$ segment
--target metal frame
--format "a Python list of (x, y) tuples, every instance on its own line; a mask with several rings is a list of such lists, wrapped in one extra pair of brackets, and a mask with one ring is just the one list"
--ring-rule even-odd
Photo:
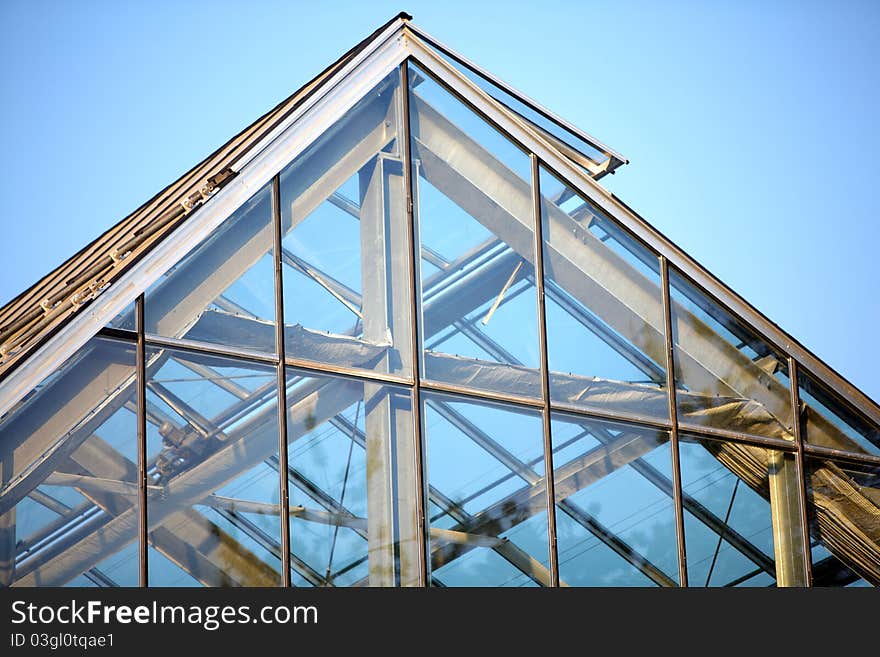
[(673, 498), (675, 517), (680, 586), (688, 587), (687, 559), (682, 494), (681, 473), (679, 445), (679, 427), (676, 392), (674, 346), (668, 263), (665, 257), (661, 256), (660, 261), (662, 303), (663, 309), (665, 333), (666, 376), (667, 400), (671, 422), (670, 431), (670, 441), (671, 445)]
[(138, 522), (139, 586), (144, 587), (149, 585), (148, 566), (148, 545), (147, 462), (146, 440), (147, 428), (146, 395), (146, 349), (143, 329), (145, 325), (144, 318), (144, 295), (140, 294), (136, 300), (136, 320), (135, 324), (137, 332), (136, 345), (136, 371), (137, 459), (138, 506), (139, 512)]
[(416, 255), (419, 245), (414, 206), (413, 164), (410, 149), (410, 129), (409, 82), (408, 67), (405, 61), (400, 64), (400, 83), (402, 122), (404, 137), (401, 142), (405, 191), (405, 208), (408, 231), (407, 265), (410, 287), (410, 330), (411, 363), (414, 378), (412, 390), (413, 426), (415, 439), (416, 495), (416, 509), (418, 525), (419, 555), (419, 584), (425, 587), (430, 580), (430, 556), (428, 546), (428, 522), (426, 510), (427, 482), (425, 475), (424, 434), (420, 388), (418, 383), (421, 379), (422, 362), (421, 341), (421, 318), (420, 305), (415, 301), (420, 298), (418, 286), (420, 278), (419, 259)]
[(282, 230), (280, 188), (280, 177), (277, 173), (272, 179), (271, 203), (273, 226), (273, 263), (275, 303), (275, 327), (276, 349), (278, 360), (276, 364), (277, 380), (279, 435), (279, 497), (281, 525), (281, 555), (282, 587), (291, 587), (291, 551), (289, 489), (288, 477), (281, 474), (288, 472), (287, 431), (287, 408), (283, 300), (282, 247)]
[[(317, 95), (266, 139), (242, 167), (241, 174), (198, 213), (198, 220), (182, 225), (175, 233), (175, 241), (167, 240), (126, 273), (101, 300), (63, 329), (5, 381), (0, 396), (0, 414), (7, 410), (48, 371), (58, 366), (94, 334), (134, 343), (137, 351), (138, 493), (139, 580), (142, 587), (148, 585), (147, 560), (148, 540), (146, 446), (146, 354), (148, 347), (169, 348), (275, 366), (277, 375), (279, 438), (278, 472), (280, 493), (282, 586), (291, 586), (291, 568), (302, 567), (291, 554), (289, 481), (296, 464), (287, 463), (287, 367), (362, 382), (399, 385), (410, 391), (412, 401), (419, 549), (419, 585), (431, 582), (427, 499), (433, 493), (427, 483), (424, 444), (422, 390), (486, 402), (494, 401), (532, 411), (541, 410), (545, 474), (554, 473), (551, 433), (551, 412), (589, 420), (612, 420), (647, 429), (669, 431), (672, 457), (671, 487), (675, 516), (679, 585), (688, 586), (683, 510), (694, 503), (682, 490), (679, 439), (681, 432), (707, 439), (778, 450), (796, 455), (801, 537), (809, 547), (804, 455), (880, 466), (880, 456), (862, 455), (811, 445), (804, 440), (799, 414), (798, 373), (799, 362), (852, 401), (858, 410), (880, 424), (880, 409), (704, 270), (560, 153), (544, 136), (505, 110), (434, 53), (404, 21), (399, 21), (331, 79), (325, 92)], [(529, 153), (532, 173), (531, 198), (535, 225), (533, 238), (540, 360), (540, 399), (427, 380), (423, 376), (420, 254), (410, 137), (408, 58), (433, 75), (456, 96)], [(286, 356), (284, 343), (280, 191), (279, 170), (298, 155), (393, 68), (399, 66), (405, 139), (401, 139), (409, 241), (407, 268), (411, 286), (410, 321), (413, 377), (389, 375), (348, 367), (322, 364)], [(669, 417), (665, 420), (599, 410), (591, 411), (551, 401), (545, 299), (543, 228), (539, 173), (543, 165), (629, 230), (659, 260), (665, 340), (666, 389)], [(144, 333), (144, 290), (268, 181), (272, 186), (272, 202), (275, 302), (275, 354)], [(674, 344), (669, 275), (670, 261), (708, 295), (753, 326), (769, 344), (787, 355), (795, 441), (789, 441), (697, 426), (681, 421), (677, 413)], [(556, 534), (555, 478), (547, 475), (544, 492), (547, 502), (550, 569), (540, 582), (560, 586)], [(136, 331), (102, 328), (104, 322), (124, 308), (136, 294)], [(807, 548), (801, 565), (806, 582), (810, 582), (811, 558)], [(582, 521), (601, 535), (602, 528), (586, 516)], [(654, 581), (666, 582), (655, 572)], [(629, 548), (617, 545), (620, 554)]]
[(506, 83), (480, 67), (459, 53), (453, 50), (432, 36), (420, 27), (408, 22), (407, 29), (431, 45), (501, 89), (530, 107), (538, 113), (593, 147), (598, 151), (607, 153), (609, 157), (617, 160), (618, 166), (622, 164), (628, 164), (629, 160), (595, 138), (568, 122), (523, 93), (511, 87)]
[(557, 588), (560, 584), (557, 543), (555, 476), (551, 429), (551, 405), (545, 297), (545, 273), (543, 255), (544, 250), (542, 205), (540, 187), (539, 161), (534, 154), (530, 154), (533, 213), (535, 225), (535, 279), (538, 307), (538, 337), (540, 356), (541, 387), (543, 402), (542, 411), (543, 439), (545, 463), (549, 541), (549, 550), (551, 585)]

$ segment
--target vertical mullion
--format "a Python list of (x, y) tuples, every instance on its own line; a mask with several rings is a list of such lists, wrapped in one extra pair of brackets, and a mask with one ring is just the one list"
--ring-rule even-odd
[(548, 521), (550, 580), (553, 587), (559, 587), (556, 516), (555, 511), (555, 491), (551, 428), (549, 368), (545, 303), (545, 286), (543, 260), (543, 221), (541, 209), (540, 179), (539, 162), (537, 156), (530, 153), (531, 165), (533, 212), (535, 224), (534, 236), (535, 240), (535, 250), (534, 254), (535, 270), (534, 274), (538, 301), (538, 327), (541, 383), (543, 404), (542, 417), (544, 460)]
[(417, 260), (420, 249), (415, 223), (414, 202), (414, 186), (412, 176), (412, 160), (410, 146), (410, 120), (408, 59), (400, 64), (400, 85), (401, 93), (402, 133), (400, 141), (403, 158), (403, 167), (406, 202), (406, 218), (408, 229), (408, 271), (411, 287), (410, 320), (411, 359), (414, 383), (412, 390), (412, 408), (415, 448), (416, 490), (416, 504), (419, 550), (419, 586), (428, 586), (428, 571), (429, 559), (426, 522), (426, 484), (425, 461), (423, 455), (423, 435), (421, 417), (421, 396), (420, 391), (421, 371), (420, 326), (419, 317), (420, 281), (417, 277), (418, 271)]
[(804, 581), (807, 587), (812, 586), (812, 569), (811, 546), (808, 519), (808, 512), (806, 492), (806, 480), (802, 418), (800, 411), (799, 384), (798, 364), (793, 357), (788, 356), (788, 364), (792, 413), (792, 423), (797, 450), (796, 453), (798, 488), (800, 512), (800, 526), (803, 549), (803, 567)]
[(671, 424), (670, 443), (672, 459), (672, 471), (673, 499), (675, 516), (680, 587), (688, 587), (686, 548), (682, 494), (677, 407), (674, 370), (674, 343), (672, 331), (672, 316), (668, 262), (665, 256), (660, 257), (662, 300), (665, 328), (667, 398)]
[(146, 386), (144, 320), (144, 295), (140, 294), (137, 298), (135, 304), (136, 326), (137, 333), (136, 352), (137, 463), (138, 511), (138, 543), (139, 587), (148, 587), (148, 563), (147, 484), (146, 457)]
[(274, 232), (274, 252), (273, 256), (275, 289), (275, 329), (277, 361), (277, 392), (279, 435), (279, 491), (281, 530), (281, 553), (282, 587), (291, 587), (290, 558), (291, 545), (290, 539), (289, 489), (287, 441), (287, 414), (283, 298), (281, 247), (282, 235), (280, 193), (280, 175), (276, 174), (272, 180), (272, 208)]

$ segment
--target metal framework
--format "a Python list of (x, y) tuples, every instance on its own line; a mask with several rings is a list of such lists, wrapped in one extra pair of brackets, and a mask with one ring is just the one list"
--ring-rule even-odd
[[(111, 556), (135, 546), (140, 586), (170, 567), (205, 585), (440, 586), (459, 582), (476, 564), (500, 583), (568, 586), (583, 580), (577, 564), (615, 563), (623, 580), (665, 586), (758, 583), (798, 586), (880, 581), (880, 512), (876, 506), (880, 409), (711, 277), (595, 182), (624, 159), (521, 96), (534, 118), (508, 106), (513, 92), (403, 19), (392, 22), (240, 160), (236, 175), (185, 223), (122, 272), (91, 306), (53, 334), (0, 384), (0, 583), (27, 586), (71, 583), (120, 584)], [(286, 239), (307, 233), (323, 206), (336, 208), (356, 233), (359, 285), (300, 253)], [(554, 327), (549, 320), (550, 306), (637, 374), (605, 378), (554, 367)], [(474, 221), (476, 242), (449, 252), (429, 243), (431, 199), (437, 192)], [(456, 484), (456, 464), (431, 456), (453, 434), (493, 465)], [(523, 155), (526, 174), (447, 115), (452, 102)], [(535, 304), (521, 331), (533, 321), (536, 359), (517, 346), (515, 331), (493, 328), (531, 298)], [(237, 296), (235, 285), (268, 258), (269, 272), (261, 281), (271, 299), (262, 309)], [(541, 426), (530, 448), (485, 427), (514, 418)], [(289, 290), (311, 285), (333, 330), (287, 319), (317, 312)], [(754, 527), (734, 517), (743, 504), (766, 511), (765, 526)], [(103, 434), (130, 416), (136, 424), (130, 445)], [(641, 492), (614, 505), (600, 492), (621, 482)], [(111, 322), (136, 298), (134, 324)], [(16, 510), (24, 503), (35, 517), (32, 529)], [(325, 450), (334, 469), (311, 462)], [(190, 396), (183, 389), (194, 380), (205, 385)], [(639, 526), (668, 537), (647, 540)], [(699, 558), (704, 534), (714, 549)], [(723, 505), (705, 491), (724, 491)]]

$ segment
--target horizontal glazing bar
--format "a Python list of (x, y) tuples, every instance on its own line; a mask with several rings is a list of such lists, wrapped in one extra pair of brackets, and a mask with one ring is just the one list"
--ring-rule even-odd
[(373, 371), (362, 370), (326, 363), (320, 363), (289, 357), (285, 357), (285, 364), (290, 367), (320, 374), (335, 374), (369, 382), (373, 381), (396, 384), (413, 388), (414, 382), (412, 378), (405, 377)]
[(804, 443), (804, 454), (812, 456), (823, 457), (855, 463), (860, 463), (876, 465), (880, 465), (880, 456), (853, 453)]
[(482, 390), (476, 390), (461, 386), (428, 380), (424, 380), (420, 382), (419, 387), (423, 389), (454, 394), (473, 399), (482, 400), (497, 401), (530, 408), (543, 408), (543, 402), (539, 400), (494, 392)]
[(795, 453), (797, 448), (795, 442), (744, 434), (739, 434), (727, 431), (699, 426), (679, 424), (679, 435), (684, 434), (688, 436), (720, 442), (729, 442), (766, 448), (786, 452)]
[(263, 353), (249, 350), (225, 347), (192, 340), (160, 336), (153, 334), (146, 334), (145, 338), (148, 345), (171, 348), (226, 357), (231, 357), (254, 362), (275, 364), (279, 362), (277, 357)]
[(620, 413), (609, 411), (604, 411), (593, 408), (586, 410), (582, 407), (576, 405), (553, 401), (551, 404), (551, 409), (554, 413), (559, 412), (579, 417), (592, 417), (600, 419), (605, 419), (629, 422), (655, 428), (669, 430), (672, 426), (670, 422), (651, 417), (636, 414)]
[[(218, 356), (239, 358), (245, 361), (276, 364), (277, 359), (260, 353), (211, 345), (189, 340), (146, 335), (148, 346), (165, 347)], [(371, 381), (394, 384), (412, 388), (414, 383), (411, 379), (372, 372), (368, 373), (360, 370), (287, 358), (284, 365), (312, 373), (339, 375), (363, 381)], [(469, 388), (456, 385), (427, 380), (420, 383), (420, 388), (440, 392), (445, 392), (473, 399), (495, 401), (527, 408), (543, 408), (540, 400)], [(789, 452), (797, 450), (792, 442), (681, 423), (681, 430), (697, 436), (773, 448)], [(589, 411), (564, 404), (554, 403), (551, 410), (577, 417), (627, 422), (666, 430), (672, 429), (669, 423), (636, 415), (597, 411), (593, 409)], [(861, 455), (808, 445), (805, 450), (811, 454), (873, 464), (880, 463), (880, 457)]]

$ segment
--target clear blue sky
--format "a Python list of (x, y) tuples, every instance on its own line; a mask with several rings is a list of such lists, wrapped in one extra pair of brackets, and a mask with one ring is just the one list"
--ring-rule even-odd
[(603, 182), (722, 280), (875, 399), (880, 399), (880, 359), (876, 341), (880, 319), (877, 192), (880, 187), (880, 135), (877, 125), (880, 86), (880, 2), (570, 2), (360, 2), (102, 1), (3, 0), (0, 4), (0, 137), (5, 151), (0, 178), (0, 303), (5, 303), (143, 202), (399, 11), (410, 11), (418, 25), (630, 158), (631, 163)]

